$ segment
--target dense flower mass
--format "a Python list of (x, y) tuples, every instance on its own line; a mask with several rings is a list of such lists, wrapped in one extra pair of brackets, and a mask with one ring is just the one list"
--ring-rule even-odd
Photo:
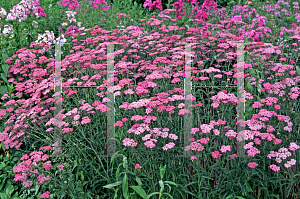
[(7, 13), (5, 9), (1, 7), (0, 8), (0, 21), (2, 17), (3, 18), (7, 16)]
[(36, 17), (37, 19), (41, 14), (43, 17), (47, 17), (47, 16), (44, 11), (44, 9), (40, 6), (39, 0), (22, 0), (19, 4), (15, 5), (7, 16), (7, 21), (12, 20), (17, 20), (20, 22), (24, 21), (30, 13), (32, 15), (34, 14)]
[(64, 6), (64, 7), (68, 6), (68, 11), (75, 10), (77, 10), (81, 8), (81, 4), (80, 3), (79, 5), (77, 0), (62, 0), (61, 2), (60, 0), (60, 5)]

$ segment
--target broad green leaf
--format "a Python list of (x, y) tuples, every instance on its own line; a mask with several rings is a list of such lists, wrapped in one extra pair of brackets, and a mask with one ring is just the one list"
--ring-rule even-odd
[(1, 76), (4, 81), (8, 84), (10, 83), (8, 82), (5, 74), (3, 73), (1, 73)]
[(7, 90), (7, 86), (3, 85), (1, 86), (0, 87), (0, 94), (3, 95), (8, 92)]
[(147, 195), (145, 191), (144, 192), (144, 188), (143, 190), (141, 186), (130, 186), (132, 189), (142, 197), (145, 199), (146, 197), (147, 199)]
[(117, 196), (118, 193), (119, 188), (120, 190), (119, 186), (116, 190), (114, 197), (114, 199), (116, 199), (118, 195)]
[(159, 181), (160, 188), (161, 186), (160, 192), (162, 193), (164, 189), (164, 184), (162, 180)]
[(3, 199), (8, 199), (6, 195), (4, 193), (0, 193), (0, 198)]
[(246, 190), (249, 192), (253, 192), (253, 191), (249, 185), (247, 183), (246, 186)]
[(6, 59), (8, 58), (8, 55), (4, 54), (2, 54), (3, 62), (6, 63)]
[(35, 194), (36, 196), (39, 190), (40, 186), (38, 183), (36, 186), (36, 190)]
[(11, 196), (12, 192), (13, 194), (14, 189), (13, 185), (10, 184), (6, 189), (6, 195)]
[(2, 184), (0, 186), (0, 191), (4, 186), (4, 185), (6, 182), (7, 176), (3, 178), (1, 178)]
[(251, 75), (257, 79), (259, 79), (259, 77), (257, 76), (255, 71), (254, 70), (253, 68), (251, 71), (250, 69), (250, 73), (253, 74)]
[(261, 94), (262, 85), (259, 83), (258, 84), (258, 92)]
[(121, 164), (120, 164), (117, 169), (116, 174), (116, 179), (118, 182), (120, 169)]
[(9, 65), (8, 64), (4, 64), (3, 63), (2, 68), (6, 76), (8, 76)]
[(249, 113), (252, 113), (253, 109), (252, 105), (248, 110)]
[(140, 178), (136, 176), (136, 181), (141, 187), (142, 183)]
[(161, 180), (162, 180), (166, 170), (166, 164), (162, 169), (160, 166), (160, 174)]
[(296, 66), (296, 71), (299, 76), (300, 76), (300, 70), (299, 66)]
[(76, 160), (75, 163), (73, 167), (72, 171), (74, 171), (75, 167), (78, 165)]
[[(0, 169), (4, 168), (6, 165), (4, 162), (1, 162), (0, 165)], [(4, 173), (3, 175), (5, 175)], [(1, 176), (0, 175), (0, 177), (1, 177)]]
[(128, 192), (128, 178), (126, 172), (125, 175), (123, 179), (122, 186), (123, 195), (126, 199), (127, 198)]
[(124, 156), (123, 159), (123, 168), (127, 169), (126, 170), (126, 172), (128, 168), (127, 161), (127, 157)]
[(14, 157), (13, 160), (13, 161), (17, 161), (16, 162), (20, 159), (18, 157)]
[(250, 91), (251, 94), (253, 91), (253, 86), (249, 83), (251, 82), (246, 82), (247, 85), (246, 86)]
[(258, 101), (261, 101), (261, 98), (258, 96), (256, 96)]
[(105, 188), (111, 189), (112, 188), (121, 184), (122, 184), (122, 181), (119, 181), (108, 185), (102, 186)]
[(164, 181), (165, 185), (166, 183), (169, 184), (177, 186), (175, 187), (179, 186), (175, 183), (170, 181)]
[(147, 199), (148, 199), (152, 198), (150, 197), (154, 195), (159, 195), (161, 193), (157, 192), (153, 192), (155, 193), (151, 193), (151, 194), (147, 196)]
[(133, 172), (129, 171), (128, 170), (128, 174), (134, 175), (135, 177), (135, 174)]

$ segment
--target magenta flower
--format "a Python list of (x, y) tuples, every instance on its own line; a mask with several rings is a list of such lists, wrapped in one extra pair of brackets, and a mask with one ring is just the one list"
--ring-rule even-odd
[(136, 168), (141, 168), (140, 164), (136, 164), (135, 167)]
[(42, 193), (40, 197), (43, 198), (49, 198), (50, 197), (50, 193), (51, 192), (47, 191), (43, 193), (43, 195)]
[(251, 163), (246, 164), (251, 168), (254, 168), (259, 165), (255, 162), (251, 162)]

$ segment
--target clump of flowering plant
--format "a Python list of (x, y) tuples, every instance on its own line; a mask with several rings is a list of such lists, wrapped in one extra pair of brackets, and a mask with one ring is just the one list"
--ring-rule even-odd
[(144, 8), (149, 7), (149, 10), (153, 10), (155, 8), (159, 8), (157, 9), (162, 10), (162, 4), (161, 0), (156, 0), (152, 2), (152, 0), (146, 0), (143, 5)]
[(64, 7), (68, 6), (68, 11), (75, 10), (79, 10), (77, 9), (81, 7), (81, 5), (80, 3), (79, 5), (77, 0), (62, 0), (61, 2), (60, 0), (60, 5), (62, 5)]
[(24, 21), (30, 13), (32, 15), (34, 14), (36, 17), (37, 18), (41, 15), (45, 17), (47, 16), (44, 11), (44, 9), (40, 6), (39, 0), (22, 0), (21, 2), (13, 7), (11, 11), (7, 16), (7, 21), (12, 20), (17, 20), (20, 22)]
[(0, 8), (0, 21), (2, 17), (3, 18), (7, 16), (7, 13), (5, 9), (1, 7)]
[(49, 52), (50, 48), (51, 50), (51, 45), (56, 43), (59, 42), (62, 47), (66, 42), (67, 41), (65, 37), (63, 36), (65, 35), (60, 35), (59, 37), (55, 38), (53, 31), (49, 32), (47, 29), (43, 35), (39, 34), (37, 40), (36, 39), (35, 43), (40, 44), (42, 43), (46, 45), (47, 43), (49, 47), (48, 48), (44, 48), (42, 49), (46, 52)]

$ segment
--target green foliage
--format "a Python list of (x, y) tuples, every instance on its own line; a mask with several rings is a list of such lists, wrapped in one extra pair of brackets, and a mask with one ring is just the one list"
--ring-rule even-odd
[[(9, 76), (8, 69), (9, 71), (9, 66), (6, 62), (6, 60), (8, 57), (8, 55), (3, 53), (2, 56), (2, 58), (0, 60), (1, 70), (0, 68), (1, 73), (0, 71), (1, 78), (3, 81), (1, 81), (0, 86), (0, 96), (2, 96), (6, 93), (8, 92), (10, 96), (11, 92), (12, 94), (13, 88), (13, 84), (10, 84), (7, 79)], [(4, 81), (5, 83), (3, 86), (2, 83)]]
[[(164, 190), (165, 185), (169, 187), (169, 191), (170, 193), (171, 189), (170, 185), (179, 186), (175, 183), (170, 181), (164, 181), (162, 180), (166, 171), (166, 165), (162, 168), (161, 166), (160, 169), (160, 180), (158, 183), (160, 187), (160, 191), (158, 192), (154, 192), (148, 195), (147, 195), (145, 190), (142, 188), (142, 184), (143, 184), (141, 180), (138, 176), (136, 172), (134, 173), (128, 170), (128, 165), (127, 158), (125, 155), (123, 158), (123, 163), (119, 164), (118, 169), (116, 173), (116, 178), (120, 180), (119, 175), (123, 175), (123, 179), (118, 181), (114, 183), (103, 186), (103, 188), (112, 189), (114, 189), (115, 193), (114, 199), (115, 198), (120, 195), (118, 190), (122, 190), (122, 196), (126, 199), (137, 198), (137, 194), (143, 198), (144, 199), (150, 199), (152, 195), (153, 196), (155, 195), (159, 195), (159, 199), (161, 199), (163, 195), (169, 196), (169, 197), (173, 199), (173, 197), (168, 193), (163, 192)], [(129, 180), (132, 184), (135, 180), (137, 184), (138, 182), (138, 186), (129, 186), (129, 181), (128, 175), (133, 177)], [(126, 172), (123, 172), (119, 173), (119, 168), (122, 164), (125, 171)], [(129, 187), (135, 191), (130, 193), (129, 192)]]
[[(161, 0), (163, 6), (163, 10), (169, 8), (171, 8), (173, 3), (177, 1), (175, 0)], [(145, 1), (146, 0), (132, 0), (135, 2), (139, 5), (143, 6), (143, 5)], [(149, 7), (146, 8), (149, 9)]]
[(22, 188), (22, 184), (20, 182), (16, 182), (14, 181), (14, 177), (13, 168), (22, 161), (19, 160), (22, 156), (19, 152), (15, 152), (10, 155), (9, 151), (5, 149), (5, 148), (2, 142), (0, 148), (1, 146), (0, 153), (1, 151), (0, 160), (0, 199), (18, 199), (20, 189)]

